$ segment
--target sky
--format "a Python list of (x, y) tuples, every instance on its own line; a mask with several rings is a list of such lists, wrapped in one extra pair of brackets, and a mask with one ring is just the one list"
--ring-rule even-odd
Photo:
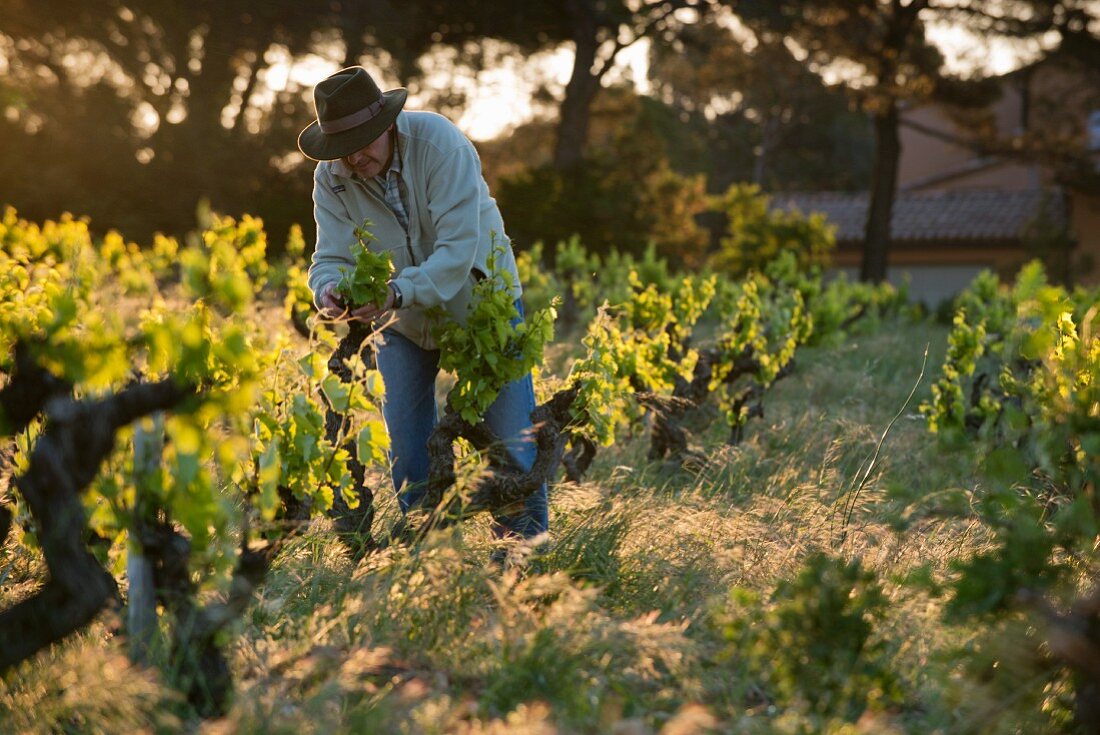
[(952, 72), (963, 74), (977, 70), (984, 74), (993, 75), (1004, 74), (1029, 62), (1041, 54), (1042, 49), (1038, 41), (1026, 42), (976, 36), (958, 25), (942, 24), (930, 24), (929, 36), (945, 56), (947, 68)]

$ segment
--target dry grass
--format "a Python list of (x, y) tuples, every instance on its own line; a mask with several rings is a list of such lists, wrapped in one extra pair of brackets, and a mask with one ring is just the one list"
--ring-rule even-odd
[[(994, 732), (1018, 716), (1011, 701), (996, 710), (998, 692), (970, 690), (957, 650), (975, 641), (975, 632), (948, 628), (941, 620), (941, 600), (908, 580), (918, 573), (943, 582), (952, 562), (987, 543), (986, 529), (939, 509), (940, 491), (977, 485), (969, 457), (943, 456), (910, 405), (885, 439), (876, 466), (867, 474), (867, 462), (918, 378), (926, 342), (930, 344), (929, 375), (939, 364), (946, 332), (931, 326), (892, 325), (837, 348), (802, 351), (795, 372), (766, 395), (766, 419), (753, 422), (742, 446), (725, 446), (726, 429), (703, 421), (692, 440), (707, 456), (698, 473), (677, 472), (645, 461), (646, 437), (637, 437), (601, 454), (588, 482), (553, 487), (550, 542), (513, 554), (516, 564), (504, 572), (487, 563), (494, 542), (483, 519), (433, 536), (416, 549), (393, 549), (352, 566), (322, 521), (282, 555), (230, 648), (239, 691), (226, 719), (193, 725), (203, 732), (585, 733), (832, 732)], [(772, 700), (737, 667), (718, 617), (733, 586), (753, 590), (765, 598), (782, 580), (792, 579), (815, 550), (860, 562), (875, 574), (891, 605), (873, 635), (889, 643), (890, 664), (903, 686), (901, 706), (867, 713), (856, 723), (820, 720)], [(128, 667), (102, 622), (87, 633), (26, 665), (0, 683), (1, 729), (81, 732), (170, 729), (180, 710), (155, 676)], [(397, 515), (384, 478), (378, 477), (383, 524)], [(101, 681), (115, 681), (109, 703), (103, 703)]]

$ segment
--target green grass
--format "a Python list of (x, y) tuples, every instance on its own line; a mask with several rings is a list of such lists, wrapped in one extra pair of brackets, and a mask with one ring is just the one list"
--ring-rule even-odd
[[(552, 487), (550, 542), (513, 556), (517, 563), (503, 572), (487, 562), (494, 543), (484, 518), (433, 536), (414, 549), (394, 549), (352, 565), (322, 521), (281, 555), (254, 605), (228, 644), (238, 688), (231, 710), (223, 720), (198, 724), (156, 674), (129, 665), (107, 615), (86, 632), (28, 662), (0, 682), (0, 732), (71, 732), (172, 731), (180, 727), (206, 732), (583, 733), (821, 732), (980, 733), (1056, 731), (1038, 703), (981, 668), (995, 642), (973, 630), (950, 628), (941, 619), (943, 600), (928, 589), (949, 576), (951, 562), (984, 547), (988, 531), (957, 512), (957, 489), (972, 490), (979, 485), (970, 457), (938, 448), (916, 411), (941, 363), (947, 332), (934, 325), (890, 324), (872, 334), (853, 337), (839, 347), (802, 349), (795, 372), (768, 391), (764, 419), (752, 420), (741, 446), (726, 446), (727, 429), (711, 416), (698, 417), (691, 440), (707, 461), (693, 473), (646, 461), (647, 438), (642, 434), (600, 454), (586, 483)], [(830, 628), (797, 632), (791, 626), (816, 614), (814, 589), (789, 589), (815, 551), (859, 565), (886, 602), (878, 608), (849, 610), (824, 620), (867, 621), (865, 648), (835, 658), (861, 672), (867, 692), (842, 694), (845, 708), (829, 708), (807, 682), (778, 680), (778, 670), (804, 670), (804, 640), (830, 642)], [(928, 369), (912, 403), (902, 412), (929, 345)], [(29, 572), (33, 565), (10, 548), (0, 560)], [(872, 469), (867, 469), (885, 429), (900, 411)], [(385, 497), (380, 514), (383, 524), (395, 518), (394, 502)], [(0, 607), (26, 593), (9, 586), (0, 595)], [(878, 686), (896, 686), (896, 697), (874, 692)]]

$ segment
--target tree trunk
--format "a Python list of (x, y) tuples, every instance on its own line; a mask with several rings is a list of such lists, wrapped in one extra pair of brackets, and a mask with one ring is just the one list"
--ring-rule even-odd
[[(215, 170), (230, 148), (231, 131), (222, 125), (222, 111), (232, 98), (234, 81), (238, 74), (239, 61), (250, 52), (259, 55), (250, 41), (241, 41), (233, 16), (208, 18), (210, 29), (203, 40), (204, 60), (198, 71), (185, 68), (181, 70), (181, 77), (187, 82), (186, 119), (178, 124), (169, 124), (163, 121), (148, 143), (156, 150), (156, 158), (162, 165), (182, 164), (186, 161), (195, 181), (203, 180), (204, 170)], [(183, 205), (189, 209), (193, 208), (193, 202)], [(243, 103), (238, 119), (244, 115)], [(200, 185), (195, 191), (205, 188)]]
[(753, 183), (765, 190), (767, 169), (770, 162), (771, 154), (775, 149), (779, 136), (779, 132), (782, 124), (776, 115), (768, 115), (761, 127), (761, 139), (758, 149), (754, 152)]
[(899, 118), (896, 102), (890, 101), (886, 110), (873, 116), (876, 139), (876, 150), (868, 214), (865, 231), (864, 249), (860, 277), (862, 281), (877, 283), (886, 280), (890, 242), (892, 212), (896, 191), (898, 167), (901, 149), (898, 130)]
[[(95, 479), (102, 463), (114, 447), (117, 430), (151, 412), (170, 409), (195, 393), (168, 380), (159, 383), (134, 385), (97, 402), (90, 399), (57, 401), (47, 412), (46, 428), (35, 444), (27, 470), (15, 483), (37, 525), (39, 543), (49, 571), (49, 581), (35, 594), (0, 613), (0, 672), (16, 665), (52, 643), (66, 637), (87, 625), (117, 591), (113, 579), (85, 547), (86, 515), (80, 493)], [(22, 377), (16, 375), (9, 384), (21, 387)], [(42, 395), (45, 391), (33, 389), (29, 392)]]
[[(337, 535), (357, 560), (376, 546), (372, 533), (374, 516), (373, 491), (366, 483), (365, 466), (358, 460), (354, 437), (345, 441), (343, 448), (349, 453), (348, 468), (352, 475), (359, 505), (352, 510), (341, 492), (336, 492), (329, 514), (333, 519)], [(330, 371), (347, 384), (354, 383), (354, 377), (344, 361), (357, 354), (371, 368), (376, 367), (376, 356), (373, 348), (366, 343), (371, 334), (370, 329), (364, 322), (350, 322), (348, 334), (341, 340), (328, 363)], [(326, 439), (335, 446), (339, 442), (348, 417), (334, 409), (326, 400), (326, 412), (325, 417)]]
[(590, 120), (591, 104), (601, 83), (594, 69), (599, 42), (596, 10), (590, 0), (574, 0), (568, 4), (574, 26), (575, 58), (571, 77), (565, 88), (565, 97), (562, 104), (553, 164), (558, 173), (576, 170), (581, 165)]
[(365, 39), (364, 24), (350, 23), (343, 30), (343, 34), (346, 45), (345, 52), (342, 64), (344, 68), (360, 65), (362, 58), (368, 53), (368, 45)]
[[(128, 596), (127, 601), (127, 625), (130, 659), (136, 663), (147, 664), (157, 629), (156, 594), (152, 562), (145, 556), (139, 538), (131, 538), (127, 551)], [(135, 513), (138, 525), (145, 522), (148, 511), (146, 498), (151, 483), (162, 462), (163, 442), (163, 416), (157, 413), (153, 418), (151, 431), (139, 424), (135, 429), (133, 447), (134, 480), (137, 496)]]
[(258, 83), (258, 71), (262, 68), (263, 60), (259, 53), (251, 52), (246, 55), (246, 63), (249, 68), (249, 76), (245, 88), (242, 92), (239, 111), (234, 119), (231, 131), (232, 135), (239, 139), (247, 137), (248, 131), (245, 119), (249, 105), (249, 101)]

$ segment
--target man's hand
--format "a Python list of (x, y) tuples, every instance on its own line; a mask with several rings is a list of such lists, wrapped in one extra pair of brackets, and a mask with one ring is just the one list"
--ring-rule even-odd
[(321, 315), (328, 319), (340, 319), (345, 318), (351, 320), (372, 321), (394, 307), (395, 295), (393, 288), (387, 289), (387, 295), (383, 305), (368, 304), (350, 311), (336, 292), (336, 283), (330, 283), (322, 288), (319, 300), (321, 307)]
[(386, 299), (382, 305), (369, 304), (358, 308), (351, 311), (349, 319), (365, 321), (373, 321), (386, 312), (393, 308), (395, 297), (394, 291), (391, 286), (387, 291)]
[(321, 314), (324, 318), (331, 319), (335, 319), (339, 318), (347, 313), (347, 309), (336, 292), (336, 283), (330, 283), (323, 286), (320, 296), (318, 300), (321, 306)]

